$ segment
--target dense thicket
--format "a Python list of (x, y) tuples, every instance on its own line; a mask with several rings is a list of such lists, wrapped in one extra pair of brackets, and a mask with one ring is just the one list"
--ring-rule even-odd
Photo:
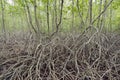
[(120, 17), (120, 0), (0, 0), (0, 58), (0, 80), (120, 80), (120, 38), (119, 29), (120, 21), (119, 23)]

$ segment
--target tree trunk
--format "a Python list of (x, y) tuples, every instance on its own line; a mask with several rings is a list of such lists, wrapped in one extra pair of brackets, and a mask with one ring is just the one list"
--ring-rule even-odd
[(63, 8), (64, 0), (61, 0), (61, 4), (60, 13), (60, 18), (59, 22), (56, 26), (56, 31), (52, 33), (50, 37), (51, 37), (57, 33), (58, 33), (60, 24), (61, 24), (62, 20)]
[(70, 29), (73, 29), (74, 25), (74, 0), (72, 0), (72, 28)]
[(37, 29), (38, 35), (40, 35), (40, 31), (39, 27), (40, 27), (38, 22), (37, 13), (37, 7), (36, 0), (34, 0), (34, 12), (35, 20), (35, 24), (38, 30)]
[(4, 42), (6, 42), (6, 35), (5, 22), (5, 18), (4, 14), (5, 14), (4, 10), (4, 6), (5, 4), (4, 0), (1, 0), (1, 4), (2, 12), (2, 30), (4, 37)]
[(89, 25), (92, 25), (92, 0), (89, 0)]
[[(101, 26), (100, 23), (101, 16), (98, 18), (97, 27), (100, 29)], [(102, 0), (100, 0), (99, 11), (99, 15), (101, 13), (102, 7)]]
[(32, 19), (29, 7), (27, 1), (25, 0), (26, 7), (27, 9), (27, 13), (29, 20), (29, 22), (31, 26), (35, 33), (36, 35), (37, 33), (37, 31), (34, 26), (32, 22)]
[(48, 31), (48, 35), (50, 33), (50, 29), (49, 20), (49, 0), (47, 0), (47, 19)]

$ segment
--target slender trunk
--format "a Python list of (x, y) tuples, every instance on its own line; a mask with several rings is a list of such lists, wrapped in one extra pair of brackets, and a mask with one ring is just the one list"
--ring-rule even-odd
[(57, 27), (57, 21), (58, 23), (57, 18), (57, 0), (55, 0), (55, 4), (54, 8), (55, 12), (55, 24)]
[(24, 6), (24, 10), (26, 22), (30, 33), (32, 32), (30, 26), (29, 21), (27, 15), (26, 9), (25, 8), (25, 4)]
[(48, 31), (48, 35), (50, 33), (50, 29), (49, 20), (49, 0), (47, 0), (47, 19)]
[(72, 28), (70, 29), (73, 29), (74, 25), (74, 0), (72, 0)]
[(4, 42), (6, 39), (6, 35), (5, 22), (5, 18), (4, 13), (5, 15), (4, 8), (4, 4), (5, 4), (4, 0), (1, 0), (1, 4), (2, 12), (2, 30), (4, 37)]
[(89, 20), (90, 32), (91, 36), (92, 34), (92, 30), (93, 26), (92, 21), (92, 0), (89, 0)]
[(77, 8), (79, 16), (81, 20), (80, 25), (80, 27), (81, 29), (84, 24), (83, 16), (82, 15), (80, 11), (79, 4), (79, 0), (77, 0)]
[(64, 0), (61, 0), (61, 5), (60, 14), (60, 18), (59, 22), (56, 26), (56, 31), (52, 33), (53, 34), (49, 37), (51, 37), (56, 34), (59, 30), (59, 27), (62, 21), (63, 8)]
[(89, 25), (92, 25), (92, 0), (89, 0)]
[(110, 9), (110, 15), (109, 22), (110, 30), (112, 30), (112, 6)]
[(32, 19), (29, 7), (27, 1), (25, 0), (26, 7), (27, 9), (27, 13), (29, 20), (29, 22), (31, 26), (35, 33), (36, 35), (37, 33), (37, 31), (34, 26), (32, 22)]
[[(101, 26), (100, 23), (101, 16), (98, 18), (97, 27), (100, 29)], [(102, 0), (100, 0), (99, 11), (99, 15), (101, 13), (102, 7)]]
[(55, 18), (54, 5), (56, 4), (53, 4), (52, 13), (51, 11), (52, 17), (52, 25), (51, 23), (52, 27), (52, 32), (54, 32), (55, 24)]
[[(84, 9), (83, 11), (84, 7), (82, 7), (82, 11), (81, 15), (83, 16), (83, 15)], [(84, 0), (82, 0), (82, 5), (84, 5)]]
[[(99, 20), (97, 19), (102, 16), (110, 5), (113, 1), (114, 0), (109, 1), (109, 2), (106, 6), (106, 8), (105, 6), (102, 12), (101, 10), (101, 12), (93, 21), (92, 19), (92, 24), (93, 24), (97, 21), (95, 20)], [(105, 1), (106, 1), (107, 0), (105, 0)]]
[[(105, 19), (106, 17), (106, 13), (104, 12), (102, 16), (102, 18), (100, 26), (101, 26), (100, 30), (101, 32), (104, 26), (105, 28), (105, 23), (106, 23)], [(105, 0), (104, 3), (104, 10), (106, 7), (107, 1)]]
[(62, 13), (64, 0), (61, 0), (61, 7), (60, 14), (60, 18), (59, 22), (56, 27), (56, 29), (57, 27), (56, 32), (58, 32), (60, 24), (61, 24), (62, 20), (62, 14), (64, 13)]
[(37, 29), (38, 35), (40, 35), (40, 31), (39, 26), (37, 15), (37, 7), (36, 0), (34, 0), (34, 12), (35, 20), (35, 24), (38, 30)]

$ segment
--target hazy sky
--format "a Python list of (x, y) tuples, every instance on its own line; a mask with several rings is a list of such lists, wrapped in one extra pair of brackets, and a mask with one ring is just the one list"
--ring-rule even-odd
[[(14, 4), (13, 0), (7, 0), (9, 4), (10, 3), (11, 5), (15, 5)], [(93, 0), (94, 3), (96, 0)]]
[(10, 3), (11, 5), (15, 5), (14, 4), (13, 0), (7, 0), (9, 4)]

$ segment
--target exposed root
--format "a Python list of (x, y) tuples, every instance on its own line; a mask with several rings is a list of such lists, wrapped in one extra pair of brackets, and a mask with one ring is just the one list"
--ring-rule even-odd
[(1, 37), (0, 44), (0, 80), (120, 80), (120, 35), (110, 35), (108, 34), (106, 35), (102, 33), (97, 33), (97, 32), (92, 35), (93, 36), (79, 35), (81, 36), (73, 35), (72, 34), (62, 37), (57, 36), (50, 40), (46, 40), (45, 38), (41, 38), (40, 42), (36, 40), (33, 36), (29, 34), (25, 36), (17, 37), (17, 35), (11, 36), (10, 35), (9, 39), (6, 44), (3, 43)]

